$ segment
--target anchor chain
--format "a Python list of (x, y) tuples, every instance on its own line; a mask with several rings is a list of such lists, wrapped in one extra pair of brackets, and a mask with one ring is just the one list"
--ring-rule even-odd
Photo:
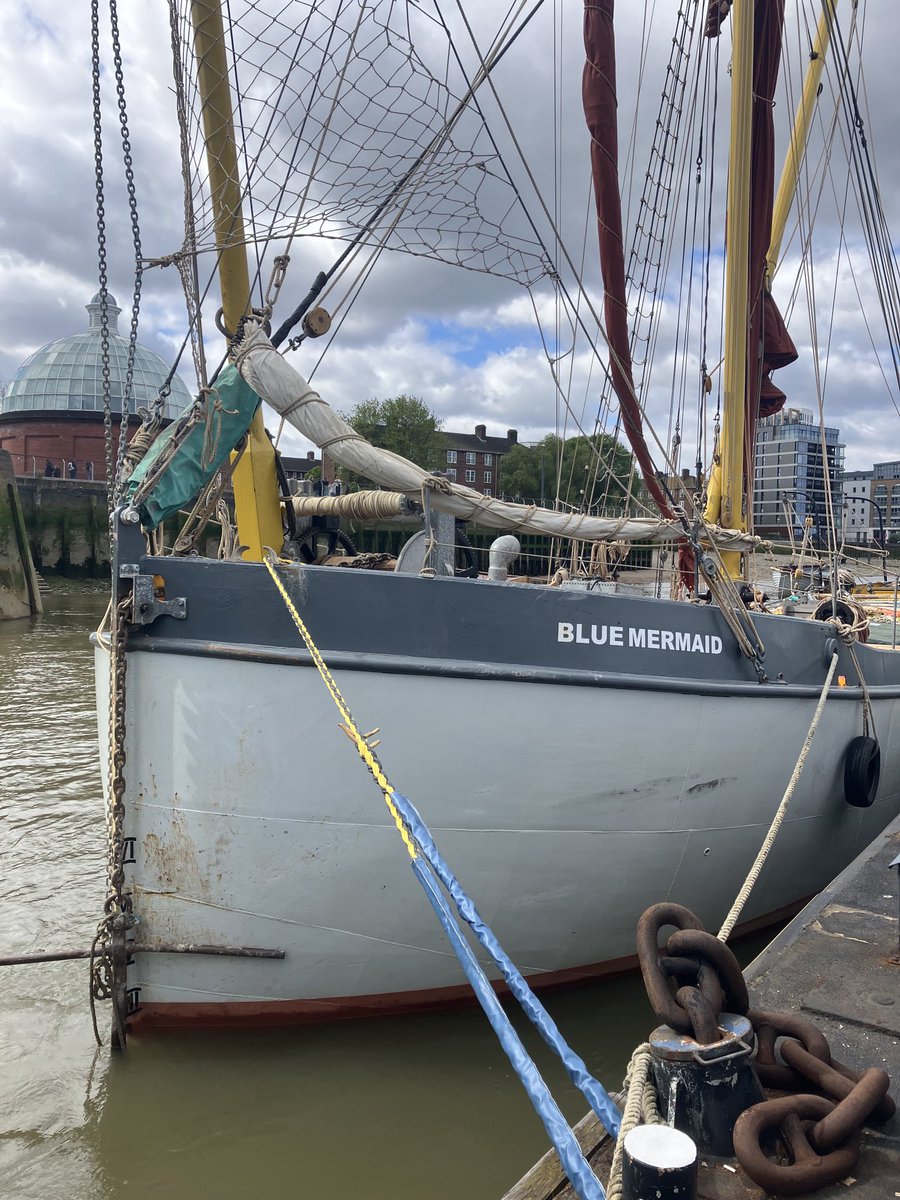
[[(749, 997), (739, 964), (727, 945), (705, 930), (699, 920), (689, 909), (675, 903), (662, 903), (650, 907), (641, 916), (637, 931), (637, 952), (644, 983), (653, 1011), (662, 1022), (678, 1032), (692, 1037), (704, 1046), (719, 1040), (718, 1015), (724, 1011), (744, 1016), (749, 1010)], [(662, 951), (658, 944), (659, 931), (667, 926), (676, 926)], [(671, 980), (676, 988), (674, 995)]]
[[(792, 1014), (751, 1009), (746, 984), (738, 962), (725, 943), (703, 929), (701, 922), (689, 909), (671, 902), (648, 907), (637, 925), (637, 953), (647, 993), (656, 1016), (671, 1029), (706, 1047), (721, 1039), (720, 1019), (723, 1011), (747, 1017), (756, 1036), (755, 1072), (764, 1087), (797, 1093), (750, 1106), (738, 1117), (733, 1134), (734, 1151), (745, 1173), (762, 1188), (780, 1195), (799, 1195), (845, 1178), (858, 1160), (861, 1127), (889, 1121), (897, 1109), (888, 1092), (891, 1080), (884, 1071), (874, 1068), (859, 1072), (834, 1060), (826, 1038), (813, 1024)], [(780, 1131), (783, 1161), (774, 1161), (766, 1152), (773, 1131)], [(663, 947), (659, 945), (660, 930), (674, 926)]]
[(132, 596), (126, 595), (111, 606), (109, 648), (110, 670), (109, 677), (107, 847), (107, 893), (91, 950), (90, 971), (90, 996), (93, 1027), (97, 1043), (102, 1044), (96, 1017), (96, 1000), (113, 999), (114, 1044), (124, 1049), (126, 1037), (124, 1027), (125, 1005), (125, 932), (135, 924), (131, 893), (125, 890), (124, 865), (125, 776), (126, 659), (127, 627), (131, 612)]

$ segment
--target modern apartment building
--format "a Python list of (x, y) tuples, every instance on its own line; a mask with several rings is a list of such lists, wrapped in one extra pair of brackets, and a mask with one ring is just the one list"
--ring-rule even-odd
[(877, 510), (872, 503), (871, 493), (874, 470), (845, 472), (843, 482), (843, 537), (846, 542), (857, 545), (864, 545), (880, 540), (880, 530)]
[(875, 505), (881, 509), (885, 526), (889, 537), (893, 536), (895, 540), (900, 534), (900, 460), (874, 464), (871, 488), (871, 497)]
[(789, 518), (796, 536), (802, 536), (806, 516), (813, 517), (813, 538), (824, 537), (828, 518), (827, 492), (830, 491), (836, 522), (840, 523), (842, 516), (842, 484), (845, 446), (839, 440), (839, 430), (833, 426), (824, 428), (825, 458), (823, 463), (822, 430), (811, 412), (793, 408), (787, 408), (760, 421), (757, 428), (753, 498), (753, 525), (756, 532), (765, 536), (787, 537)]

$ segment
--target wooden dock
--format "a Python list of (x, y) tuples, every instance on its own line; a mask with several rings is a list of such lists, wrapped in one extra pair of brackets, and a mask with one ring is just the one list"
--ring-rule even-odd
[[(769, 1010), (789, 1010), (815, 1023), (826, 1036), (836, 1059), (857, 1070), (878, 1066), (891, 1074), (894, 1099), (900, 1092), (900, 915), (898, 911), (898, 871), (889, 865), (900, 853), (900, 821), (899, 817), (827, 888), (781, 932), (745, 971), (753, 1007)], [(900, 1112), (887, 1125), (863, 1131), (860, 1159), (851, 1179), (813, 1193), (822, 1200), (888, 1200), (900, 1196)], [(504, 1196), (502, 1200), (577, 1200), (555, 1153), (552, 1149)], [(701, 1162), (698, 1193), (703, 1200), (762, 1200), (765, 1192), (717, 1162)], [(599, 1178), (606, 1183), (612, 1144), (592, 1113), (576, 1126), (577, 1137)]]

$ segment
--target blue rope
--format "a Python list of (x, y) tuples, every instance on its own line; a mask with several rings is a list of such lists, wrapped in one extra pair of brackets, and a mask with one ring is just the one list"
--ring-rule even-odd
[(409, 831), (454, 901), (461, 917), (473, 930), (478, 940), (499, 968), (510, 990), (545, 1041), (559, 1057), (572, 1083), (580, 1090), (608, 1133), (616, 1138), (621, 1122), (621, 1114), (605, 1089), (591, 1074), (583, 1060), (571, 1050), (552, 1018), (504, 950), (496, 936), (480, 916), (474, 904), (442, 858), (427, 827), (412, 802), (400, 793), (392, 790), (392, 797)]
[(580, 1200), (605, 1200), (605, 1192), (583, 1155), (574, 1134), (510, 1022), (485, 974), (464, 937), (431, 871), (421, 858), (415, 858), (411, 864), (502, 1046), (536, 1110), (568, 1176)]

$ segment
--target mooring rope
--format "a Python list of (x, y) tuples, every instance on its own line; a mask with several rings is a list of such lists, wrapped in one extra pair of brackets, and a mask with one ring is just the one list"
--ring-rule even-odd
[(625, 1136), (639, 1124), (661, 1124), (661, 1119), (658, 1108), (655, 1088), (650, 1074), (652, 1061), (650, 1042), (638, 1044), (633, 1052), (625, 1075), (624, 1088), (626, 1095), (621, 1123), (615, 1146), (607, 1187), (607, 1200), (621, 1200), (623, 1194), (622, 1171)]
[(812, 742), (819, 724), (839, 657), (835, 650), (826, 675), (813, 718), (786, 789), (760, 850), (717, 936), (723, 942), (727, 941), (756, 882), (782, 824), (807, 759)]

